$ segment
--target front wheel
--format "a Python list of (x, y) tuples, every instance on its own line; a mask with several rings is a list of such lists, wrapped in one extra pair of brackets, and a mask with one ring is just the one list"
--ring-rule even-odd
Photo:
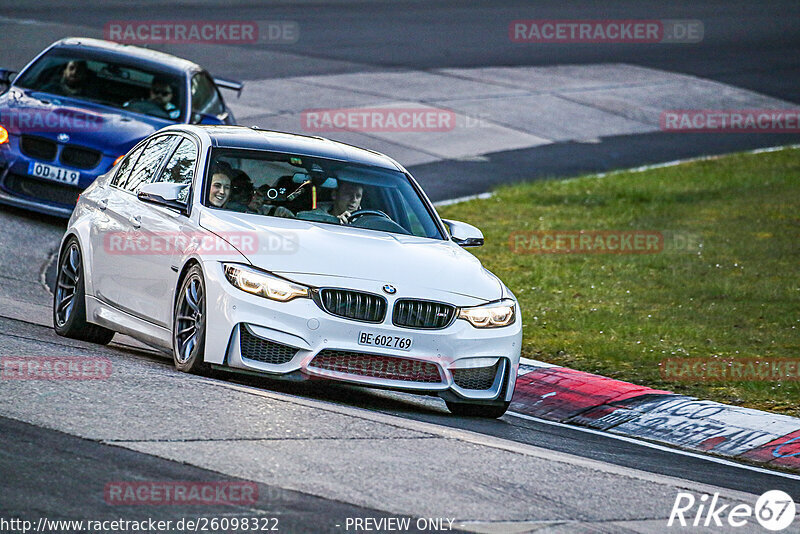
[(489, 405), (465, 403), (446, 401), (446, 404), (449, 410), (453, 415), (469, 417), (492, 418), (496, 419), (505, 414), (509, 407), (510, 402), (505, 402), (500, 405)]
[(204, 361), (206, 310), (205, 286), (202, 271), (199, 266), (195, 265), (188, 272), (181, 283), (176, 300), (173, 321), (173, 358), (176, 369), (185, 372), (199, 374), (207, 371), (207, 367)]
[(61, 336), (105, 345), (109, 343), (116, 333), (101, 326), (88, 323), (86, 316), (85, 285), (82, 255), (77, 239), (72, 237), (66, 243), (59, 257), (56, 285), (53, 296), (53, 321), (55, 332)]

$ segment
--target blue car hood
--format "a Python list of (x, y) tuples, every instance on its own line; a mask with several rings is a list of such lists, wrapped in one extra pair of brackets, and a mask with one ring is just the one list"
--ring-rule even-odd
[(28, 133), (55, 140), (59, 134), (64, 133), (70, 136), (69, 143), (91, 148), (111, 156), (117, 156), (128, 152), (137, 142), (161, 128), (175, 123), (159, 118), (151, 117), (88, 101), (13, 87), (0, 96), (0, 123), (13, 135)]

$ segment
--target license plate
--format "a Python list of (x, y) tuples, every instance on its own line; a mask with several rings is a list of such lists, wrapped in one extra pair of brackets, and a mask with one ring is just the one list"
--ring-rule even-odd
[(51, 165), (35, 162), (30, 162), (28, 172), (28, 174), (37, 177), (53, 180), (72, 185), (77, 185), (80, 178), (80, 172), (66, 169)]
[(358, 343), (361, 345), (378, 348), (386, 348), (398, 350), (409, 351), (412, 346), (412, 338), (407, 337), (387, 335), (361, 331), (358, 337)]

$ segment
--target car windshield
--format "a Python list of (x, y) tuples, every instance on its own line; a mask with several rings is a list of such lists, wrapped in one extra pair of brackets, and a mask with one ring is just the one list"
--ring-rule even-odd
[(438, 239), (444, 239), (432, 214), (405, 174), (398, 171), (339, 161), (285, 154), (219, 149), (213, 152), (205, 182), (204, 198), (206, 206), (268, 217), (281, 217)]
[(182, 121), (185, 98), (185, 88), (181, 77), (173, 73), (159, 72), (131, 66), (101, 57), (94, 57), (88, 51), (78, 53), (73, 50), (55, 50), (50, 51), (41, 57), (15, 80), (14, 85), (26, 89), (91, 101), (175, 122)]

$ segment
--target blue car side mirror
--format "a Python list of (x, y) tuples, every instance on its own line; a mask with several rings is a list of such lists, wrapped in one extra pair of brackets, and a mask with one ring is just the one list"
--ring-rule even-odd
[(192, 124), (218, 125), (222, 125), (226, 123), (215, 115), (199, 113), (194, 113), (192, 117)]
[(16, 76), (17, 72), (9, 69), (0, 68), (0, 85), (8, 86), (12, 83)]

